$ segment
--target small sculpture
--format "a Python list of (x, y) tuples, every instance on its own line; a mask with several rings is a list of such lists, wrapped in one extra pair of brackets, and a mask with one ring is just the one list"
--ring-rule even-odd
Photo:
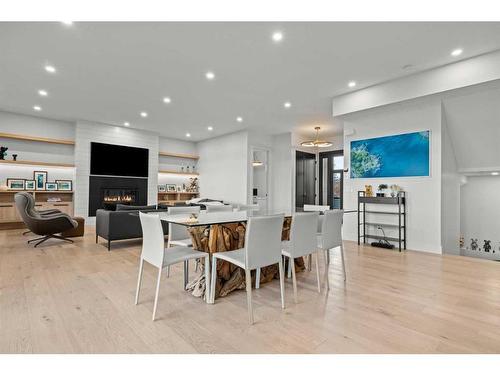
[(460, 236), (459, 245), (461, 249), (463, 249), (465, 244), (464, 236)]
[(5, 160), (5, 157), (7, 153), (8, 147), (0, 146), (0, 160)]
[(371, 185), (365, 185), (365, 196), (368, 197), (373, 197), (373, 189)]
[(198, 192), (199, 190), (198, 182), (198, 178), (194, 177), (196, 178), (189, 178), (189, 185), (186, 189), (187, 192)]
[(17, 156), (17, 154), (13, 154), (12, 157), (13, 157), (13, 161), (16, 161), (17, 159), (18, 154)]
[(491, 248), (491, 240), (484, 240), (484, 243), (483, 248), (485, 252), (490, 252)]
[(472, 239), (471, 237), (471, 250), (475, 251), (478, 250), (478, 239)]

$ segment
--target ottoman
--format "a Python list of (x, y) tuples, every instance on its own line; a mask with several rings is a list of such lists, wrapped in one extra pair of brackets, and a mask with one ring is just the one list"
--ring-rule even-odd
[(60, 234), (64, 237), (77, 237), (84, 236), (84, 233), (85, 219), (81, 217), (73, 217), (74, 220), (78, 223), (77, 227), (63, 232)]

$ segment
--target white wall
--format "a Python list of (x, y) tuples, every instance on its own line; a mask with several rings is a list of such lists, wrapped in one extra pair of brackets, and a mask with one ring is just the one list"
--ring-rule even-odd
[[(469, 176), (466, 183), (461, 188), (460, 201), (461, 199), (461, 209), (460, 213), (461, 219), (461, 232), (464, 237), (466, 246), (470, 246), (470, 238), (477, 238), (479, 246), (483, 246), (485, 240), (492, 240), (491, 244), (498, 254), (500, 246), (499, 214), (500, 210), (500, 176)], [(470, 251), (467, 255), (473, 255)]]
[[(145, 148), (149, 149), (148, 193), (148, 204), (157, 204), (158, 158), (159, 137), (155, 134), (144, 131), (121, 127), (83, 121), (78, 121), (76, 127), (75, 163), (76, 169), (75, 198), (75, 215), (84, 217), (88, 219), (89, 182), (90, 168), (90, 142), (97, 142)], [(92, 224), (95, 220), (88, 220)]]
[(460, 253), (459, 245), (460, 233), (460, 191), (461, 175), (457, 172), (458, 168), (455, 153), (449, 132), (444, 108), (442, 106), (442, 169), (441, 214), (441, 225), (442, 247), (444, 253), (459, 255)]
[(293, 212), (295, 189), (294, 179), (295, 173), (295, 151), (292, 147), (292, 133), (284, 133), (272, 137), (272, 149), (271, 154), (272, 166), (271, 187), (272, 201), (271, 208), (275, 211), (281, 211), (285, 213)]
[[(74, 140), (75, 126), (73, 123), (53, 120), (0, 111), (0, 132), (30, 136)], [(0, 138), (0, 145), (8, 147), (6, 160), (12, 160), (12, 154), (18, 154), (17, 160), (44, 162), (63, 163), (72, 164), (74, 161), (74, 146), (70, 145), (64, 145)], [(48, 181), (54, 181), (57, 179), (69, 179), (74, 180), (74, 168), (63, 168), (32, 166), (6, 165), (0, 165), (0, 185), (6, 185), (6, 178), (14, 178), (33, 179), (33, 171), (38, 170), (43, 170), (48, 172)]]
[(250, 164), (248, 157), (248, 132), (242, 131), (202, 141), (197, 143), (197, 150), (200, 158), (198, 162), (198, 171), (200, 175), (200, 196), (213, 199), (221, 199), (229, 202), (245, 204), (248, 199), (248, 169)]
[[(407, 249), (440, 253), (441, 249), (441, 105), (439, 100), (428, 98), (400, 104), (396, 104), (343, 116), (344, 133), (354, 135), (345, 137), (344, 144), (345, 165), (350, 166), (350, 141), (402, 133), (426, 130), (431, 130), (431, 177), (406, 178), (351, 179), (349, 173), (344, 174), (344, 209), (357, 209), (357, 190), (364, 190), (365, 184), (370, 184), (375, 188), (379, 183), (398, 184), (408, 193), (408, 211), (407, 226), (408, 240)], [(357, 241), (357, 221), (356, 214), (346, 214), (344, 229), (345, 239)], [(382, 221), (388, 218), (373, 216), (375, 220)], [(386, 231), (388, 236), (394, 233)]]

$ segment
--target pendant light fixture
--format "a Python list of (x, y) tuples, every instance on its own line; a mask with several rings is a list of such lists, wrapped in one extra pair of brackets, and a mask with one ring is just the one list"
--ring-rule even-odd
[(319, 132), (321, 128), (319, 127), (315, 127), (316, 132), (316, 136), (315, 140), (306, 141), (301, 143), (301, 146), (306, 147), (318, 147), (320, 148), (329, 147), (333, 145), (332, 143), (327, 141), (323, 141), (319, 139)]

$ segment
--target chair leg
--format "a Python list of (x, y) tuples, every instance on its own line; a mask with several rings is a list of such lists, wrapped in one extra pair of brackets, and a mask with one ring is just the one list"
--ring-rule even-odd
[(169, 278), (170, 276), (170, 266), (167, 266), (166, 271), (166, 277)]
[(260, 288), (260, 275), (261, 271), (260, 268), (257, 268), (256, 271), (255, 288), (258, 289)]
[[(204, 257), (205, 277), (205, 300), (206, 304), (211, 302), (211, 298), (210, 294), (211, 290), (210, 285), (210, 276), (211, 278), (210, 269), (210, 261), (209, 256)], [(197, 260), (196, 264), (198, 264), (198, 258)]]
[(330, 249), (327, 249), (326, 252), (326, 260), (327, 264), (330, 264)]
[(344, 281), (346, 281), (346, 270), (345, 266), (344, 251), (343, 245), (340, 246), (340, 250), (342, 265), (343, 273), (344, 277)]
[(153, 322), (155, 319), (158, 302), (158, 298), (159, 294), (161, 277), (162, 268), (160, 266), (158, 273), (157, 283), (155, 296), (153, 312), (152, 318)]
[(216, 278), (217, 270), (217, 258), (214, 256), (212, 256), (211, 278), (211, 290), (210, 292), (211, 302), (213, 305), (215, 298)]
[(184, 288), (185, 290), (189, 281), (189, 261), (187, 260), (185, 261), (184, 262)]
[(285, 305), (284, 286), (284, 268), (282, 260), (280, 258), (280, 261), (278, 265), (279, 267), (280, 286), (281, 302), (282, 309), (285, 309)]
[(294, 264), (294, 261), (293, 257), (291, 257), (290, 260), (291, 263), (293, 263), (293, 266), (291, 267), (292, 271), (292, 282), (293, 286), (294, 302), (297, 303), (298, 303), (297, 292), (297, 287), (296, 272)]
[[(291, 273), (291, 269), (292, 259), (290, 258), (289, 257), (287, 273), (287, 278), (291, 278), (292, 277)], [(284, 261), (286, 262), (287, 257), (284, 257)]]
[(312, 270), (312, 254), (309, 254), (307, 257), (307, 270), (310, 271)]
[(29, 230), (22, 233), (23, 236), (29, 233), (31, 233), (31, 231)]
[(111, 243), (110, 239), (109, 241), (108, 239), (107, 246), (108, 251), (110, 251)]
[(319, 266), (319, 251), (318, 251), (314, 254), (316, 266), (317, 281), (317, 285), (318, 293), (321, 293), (321, 284)]
[(143, 268), (144, 261), (145, 260), (141, 259), (140, 262), (138, 278), (137, 285), (135, 300), (135, 305), (137, 305), (139, 300), (139, 295), (142, 282)]
[(326, 289), (328, 292), (330, 288), (329, 283), (329, 277), (328, 272), (329, 274), (329, 264), (327, 261), (328, 256), (327, 254), (328, 250), (324, 253), (325, 261), (325, 277)]
[(95, 239), (97, 245), (98, 243), (98, 235), (96, 232)]
[[(46, 236), (43, 238), (34, 245), (34, 247), (36, 247), (42, 243), (46, 241), (50, 238), (50, 236)], [(30, 242), (29, 240), (28, 242)]]
[(43, 236), (45, 237), (40, 237), (33, 239), (27, 241), (27, 243), (29, 243), (41, 240), (47, 237), (48, 236)]
[(251, 325), (252, 324), (254, 323), (253, 315), (252, 300), (252, 292), (251, 279), (251, 275), (250, 270), (245, 270), (246, 291), (247, 293), (247, 305), (249, 317), (249, 321)]

